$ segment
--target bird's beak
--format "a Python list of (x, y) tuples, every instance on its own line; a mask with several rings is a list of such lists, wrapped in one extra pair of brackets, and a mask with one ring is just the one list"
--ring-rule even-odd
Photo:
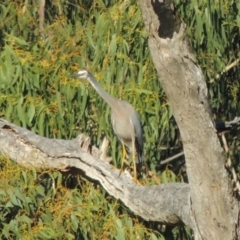
[(68, 77), (72, 78), (78, 78), (80, 76), (77, 72), (77, 74), (73, 74)]

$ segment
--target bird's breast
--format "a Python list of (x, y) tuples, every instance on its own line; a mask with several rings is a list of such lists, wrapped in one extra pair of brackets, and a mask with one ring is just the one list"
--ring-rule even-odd
[(132, 137), (134, 134), (134, 130), (132, 125), (130, 119), (129, 119), (125, 116), (120, 116), (119, 114), (112, 112), (111, 119), (112, 124), (114, 132), (120, 140), (123, 140), (124, 142), (129, 141), (131, 142)]

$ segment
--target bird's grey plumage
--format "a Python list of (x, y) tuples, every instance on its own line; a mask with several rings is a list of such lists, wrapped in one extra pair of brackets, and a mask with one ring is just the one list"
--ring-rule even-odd
[(108, 93), (104, 90), (91, 73), (86, 70), (81, 70), (76, 74), (72, 75), (72, 77), (83, 78), (87, 79), (88, 81), (103, 99), (111, 108), (111, 120), (114, 132), (123, 145), (125, 145), (129, 153), (130, 153), (132, 157), (135, 150), (136, 160), (137, 163), (142, 163), (143, 149), (143, 132), (140, 120), (138, 115), (132, 105), (127, 102), (123, 100), (117, 99), (113, 97)]
[[(111, 108), (112, 112), (111, 113), (111, 120), (113, 128), (114, 131), (119, 140), (126, 146), (127, 150), (131, 156), (133, 155), (132, 138), (134, 141), (134, 145), (136, 149), (137, 159), (136, 157), (136, 162), (138, 163), (142, 163), (143, 147), (143, 132), (139, 117), (134, 108), (127, 102), (123, 100), (120, 100), (116, 99), (117, 101), (117, 111), (116, 108)], [(122, 118), (122, 114), (126, 114), (126, 117)]]
[(134, 110), (135, 113), (132, 113), (131, 119), (132, 117), (134, 123), (135, 136), (135, 140), (136, 148), (138, 156), (138, 162), (136, 163), (142, 163), (143, 159), (142, 160), (143, 152), (143, 131), (139, 116), (138, 115)]

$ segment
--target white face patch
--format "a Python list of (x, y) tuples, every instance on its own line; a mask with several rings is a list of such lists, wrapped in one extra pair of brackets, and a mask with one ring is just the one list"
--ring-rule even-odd
[(76, 74), (80, 77), (78, 78), (87, 78), (88, 74), (89, 73), (85, 70), (81, 70)]

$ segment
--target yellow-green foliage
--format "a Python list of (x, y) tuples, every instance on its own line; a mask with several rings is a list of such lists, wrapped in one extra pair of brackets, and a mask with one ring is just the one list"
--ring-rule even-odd
[[(180, 150), (181, 143), (177, 129), (171, 121), (172, 113), (165, 96), (160, 86), (151, 59), (147, 44), (147, 34), (144, 28), (139, 7), (136, 0), (129, 1), (125, 0), (76, 0), (66, 1), (62, 0), (46, 1), (44, 30), (39, 30), (39, 1), (12, 0), (0, 2), (0, 116), (16, 124), (27, 128), (45, 137), (71, 139), (84, 132), (91, 136), (92, 143), (98, 146), (105, 135), (111, 141), (109, 153), (113, 158), (115, 166), (119, 165), (121, 157), (120, 147), (112, 131), (109, 118), (109, 108), (86, 81), (72, 79), (68, 76), (82, 68), (88, 68), (107, 91), (116, 97), (128, 100), (137, 110), (143, 124), (145, 135), (145, 160), (152, 171), (157, 174), (147, 184), (176, 181), (181, 181), (181, 175), (175, 175), (168, 167), (160, 173), (154, 172), (160, 160)], [(58, 172), (38, 173), (33, 169), (23, 169), (7, 159), (0, 158), (0, 239), (165, 239), (191, 239), (191, 232), (185, 229), (177, 228), (172, 231), (161, 231), (164, 236), (152, 230), (158, 228), (153, 224), (147, 224), (142, 220), (132, 215), (113, 198), (108, 196), (101, 187), (85, 181), (80, 177), (64, 176)], [(191, 43), (197, 54), (197, 58), (207, 77), (212, 106), (216, 108), (218, 117), (229, 119), (239, 114), (239, 64), (223, 75), (221, 71), (238, 57), (240, 16), (240, 4), (238, 0), (229, 1), (199, 0), (201, 1), (176, 0), (176, 9), (187, 24)], [(236, 147), (240, 142), (235, 138), (233, 153), (238, 163), (239, 151)]]
[[(145, 131), (145, 159), (153, 172), (160, 159), (171, 153), (170, 146), (179, 144), (177, 131), (170, 121), (172, 114), (159, 83), (150, 56), (147, 44), (147, 35), (144, 29), (139, 8), (135, 1), (82, 1), (46, 1), (44, 31), (39, 29), (38, 1), (11, 0), (0, 2), (1, 29), (0, 34), (0, 117), (47, 137), (71, 139), (84, 132), (91, 136), (92, 144), (99, 145), (106, 134), (111, 143), (109, 154), (114, 158), (113, 164), (118, 165), (121, 158), (120, 148), (110, 126), (109, 109), (87, 82), (68, 77), (83, 67), (89, 69), (108, 92), (115, 96), (129, 101), (139, 113)], [(69, 188), (68, 178), (57, 172), (36, 173), (34, 169), (25, 170), (1, 157), (0, 194), (0, 239), (164, 239), (162, 235), (144, 226), (143, 220), (128, 215), (128, 211), (117, 201), (107, 195), (104, 190), (80, 178), (70, 178), (75, 182), (73, 189)], [(152, 182), (175, 181), (176, 177), (169, 169), (162, 176), (158, 174)]]
[[(38, 173), (33, 169), (24, 169), (7, 159), (1, 158), (0, 204), (0, 239), (24, 239), (28, 240), (39, 239), (165, 239), (158, 233), (146, 228), (136, 217), (128, 217), (127, 210), (119, 205), (118, 201), (111, 197), (99, 186), (91, 183), (79, 177), (71, 177), (62, 179), (62, 175), (57, 172), (47, 172)], [(66, 183), (74, 188), (70, 189), (63, 186), (62, 182)]]
[(4, 17), (2, 47), (0, 62), (1, 93), (0, 98), (0, 116), (18, 125), (26, 127), (39, 134), (48, 137), (69, 139), (75, 137), (82, 131), (90, 135), (94, 144), (98, 146), (105, 134), (111, 142), (110, 153), (113, 157), (115, 165), (119, 163), (120, 157), (117, 140), (113, 134), (109, 118), (109, 109), (87, 82), (70, 78), (69, 76), (82, 68), (88, 68), (96, 77), (107, 91), (116, 97), (127, 100), (134, 105), (140, 116), (143, 124), (145, 135), (145, 151), (146, 161), (156, 164), (160, 158), (164, 158), (168, 152), (160, 150), (160, 145), (164, 145), (165, 149), (174, 144), (177, 136), (175, 129), (169, 121), (172, 115), (163, 92), (160, 87), (150, 56), (147, 44), (147, 35), (144, 29), (139, 7), (135, 2), (119, 1), (107, 8), (102, 1), (93, 1), (92, 3), (77, 1), (71, 3), (56, 1), (46, 4), (45, 21), (45, 32), (40, 32), (38, 24), (38, 6), (35, 1), (27, 4), (23, 1), (7, 1), (1, 5), (1, 13)]

